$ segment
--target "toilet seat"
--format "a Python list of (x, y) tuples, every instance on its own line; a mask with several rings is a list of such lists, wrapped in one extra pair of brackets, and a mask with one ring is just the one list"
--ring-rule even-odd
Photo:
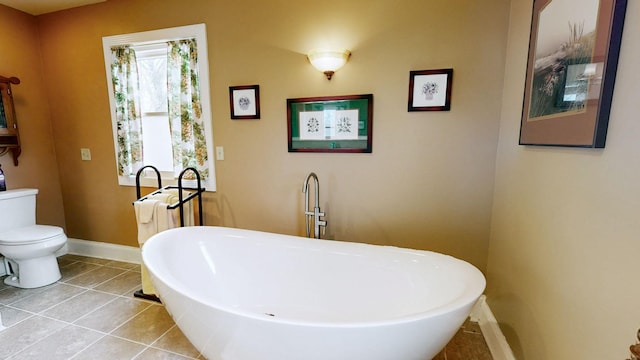
[(0, 245), (10, 246), (34, 244), (47, 241), (60, 236), (65, 236), (62, 228), (56, 226), (44, 225), (31, 225), (14, 229), (0, 233)]

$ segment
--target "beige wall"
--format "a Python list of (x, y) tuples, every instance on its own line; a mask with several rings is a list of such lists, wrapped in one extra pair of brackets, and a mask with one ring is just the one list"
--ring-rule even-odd
[[(303, 234), (301, 181), (310, 170), (318, 173), (321, 183), (321, 205), (328, 215), (330, 238), (431, 249), (465, 258), (487, 271), (489, 301), (518, 359), (606, 359), (626, 357), (640, 318), (635, 271), (640, 248), (636, 215), (640, 197), (640, 172), (637, 167), (640, 132), (636, 119), (640, 79), (633, 60), (640, 57), (640, 3), (630, 0), (607, 144), (603, 150), (522, 147), (517, 145), (532, 0), (472, 1), (330, 1), (320, 8), (312, 1), (175, 1), (111, 0), (105, 3), (46, 15), (35, 18), (0, 6), (1, 46), (0, 75), (19, 77), (24, 82), (14, 89), (24, 149), (20, 166), (13, 168), (8, 157), (0, 157), (10, 187), (32, 186), (41, 188), (38, 217), (41, 222), (66, 225), (70, 237), (134, 246), (136, 231), (131, 204), (135, 189), (117, 186), (101, 40), (103, 36), (202, 22), (207, 25), (210, 59), (214, 138), (216, 145), (225, 147), (225, 160), (217, 162), (218, 192), (206, 195), (206, 223), (295, 234)], [(374, 93), (374, 125), (373, 154), (291, 154), (286, 151), (285, 98), (360, 93)], [(452, 112), (407, 113), (406, 101), (409, 70), (454, 67)], [(230, 121), (228, 105), (228, 85), (260, 84), (263, 119), (256, 121)], [(304, 52), (327, 43), (353, 50), (351, 61), (329, 82), (306, 62)], [(93, 161), (80, 161), (79, 148), (91, 148)], [(508, 43), (509, 2), (511, 13)]]
[(12, 85), (14, 102), (22, 147), (22, 153), (18, 159), (19, 164), (15, 167), (10, 154), (0, 157), (0, 162), (5, 174), (8, 189), (31, 187), (40, 189), (37, 199), (37, 221), (42, 224), (65, 226), (65, 218), (51, 127), (51, 116), (44, 85), (36, 17), (0, 5), (0, 23), (3, 27), (0, 36), (0, 75), (7, 77), (17, 76), (22, 82), (18, 85)]
[(638, 272), (640, 248), (640, 230), (638, 218), (640, 201), (640, 170), (638, 163), (640, 148), (639, 102), (640, 76), (637, 67), (640, 56), (640, 2), (629, 0), (606, 147), (601, 150), (527, 147), (517, 146), (532, 4), (532, 0), (513, 0), (512, 6), (497, 164), (494, 206), (488, 266), (488, 300), (517, 358), (525, 360), (560, 359), (625, 359), (629, 357), (629, 347), (634, 341), (640, 318)]
[[(321, 207), (327, 212), (329, 238), (430, 249), (461, 257), (484, 269), (487, 254), (509, 0), (493, 1), (486, 5), (470, 0), (444, 2), (416, 0), (331, 0), (320, 6), (314, 1), (163, 1), (161, 6), (153, 0), (113, 1), (38, 17), (45, 74), (69, 237), (130, 245), (136, 244), (136, 229), (131, 201), (135, 198), (134, 188), (117, 186), (101, 40), (103, 36), (197, 23), (206, 23), (210, 58), (214, 139), (215, 145), (225, 147), (225, 160), (216, 162), (218, 192), (206, 195), (206, 223), (292, 234), (304, 234), (301, 185), (308, 172), (315, 171), (321, 182)], [(374, 93), (373, 154), (292, 154), (287, 152), (286, 98)], [(406, 111), (409, 71), (454, 67), (452, 111), (410, 113)], [(228, 86), (260, 84), (262, 119), (255, 121), (232, 121), (229, 114)], [(305, 55), (308, 50), (329, 45), (348, 48), (354, 53), (350, 61), (330, 82), (308, 64)], [(91, 148), (93, 160), (82, 162), (79, 153), (81, 147)]]

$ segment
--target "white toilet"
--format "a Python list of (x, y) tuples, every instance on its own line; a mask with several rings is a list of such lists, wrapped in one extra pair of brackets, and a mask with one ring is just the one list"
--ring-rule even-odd
[(37, 189), (15, 189), (0, 192), (0, 254), (4, 256), (4, 264), (8, 276), (4, 279), (5, 284), (21, 288), (37, 288), (56, 282), (61, 276), (55, 253), (66, 244), (67, 238), (62, 228), (56, 226), (36, 225), (36, 199)]

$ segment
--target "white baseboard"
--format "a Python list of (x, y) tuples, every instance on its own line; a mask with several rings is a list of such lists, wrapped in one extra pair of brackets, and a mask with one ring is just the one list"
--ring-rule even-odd
[(516, 360), (511, 349), (486, 301), (486, 296), (482, 295), (475, 305), (470, 315), (470, 320), (478, 323), (494, 360)]
[(66, 245), (68, 254), (79, 255), (113, 260), (141, 264), (141, 249), (138, 247), (127, 246), (100, 242), (69, 238)]

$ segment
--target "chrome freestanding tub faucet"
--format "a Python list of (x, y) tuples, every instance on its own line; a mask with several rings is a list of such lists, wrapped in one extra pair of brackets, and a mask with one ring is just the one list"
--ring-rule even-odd
[[(310, 172), (304, 181), (302, 191), (305, 195), (305, 220), (307, 235), (307, 237), (311, 237), (311, 223), (313, 220), (314, 228), (314, 237), (319, 239), (321, 237), (320, 228), (322, 227), (326, 227), (327, 223), (326, 221), (321, 219), (326, 214), (320, 211), (319, 202), (319, 182), (317, 176), (314, 172)], [(313, 211), (310, 211), (309, 206), (309, 182), (311, 178), (313, 178), (315, 187), (315, 201)]]

